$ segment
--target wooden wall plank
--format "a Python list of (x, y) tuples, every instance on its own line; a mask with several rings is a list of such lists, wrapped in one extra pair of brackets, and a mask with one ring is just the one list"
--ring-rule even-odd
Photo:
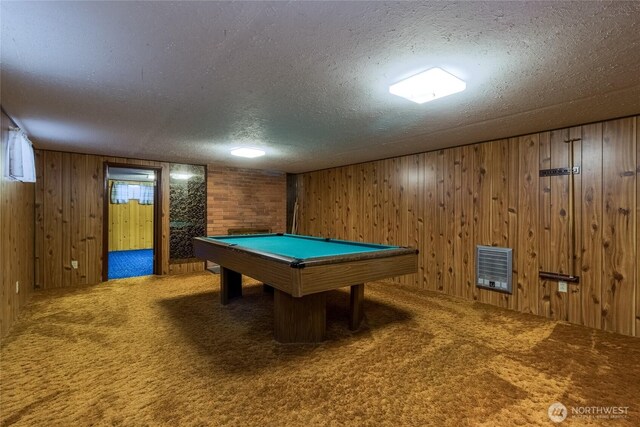
[[(539, 263), (539, 270), (553, 272), (554, 268), (553, 254), (551, 229), (552, 201), (551, 192), (552, 190), (551, 177), (539, 177), (540, 190), (539, 195), (539, 227), (538, 231), (539, 247), (542, 248), (538, 257)], [(540, 295), (538, 313), (548, 318), (552, 318), (551, 295), (553, 291), (553, 282), (548, 280), (540, 279)], [(540, 134), (539, 145), (539, 169), (551, 169), (551, 136), (549, 132), (544, 132)]]
[(456, 168), (459, 164), (458, 158), (459, 154), (459, 148), (445, 150), (444, 157), (444, 211), (445, 215), (442, 219), (441, 226), (444, 234), (443, 281), (443, 289), (445, 293), (452, 295), (457, 295), (456, 283), (455, 246), (456, 223), (455, 196), (456, 186), (455, 182)]
[(432, 254), (429, 247), (432, 237), (426, 226), (427, 204), (427, 200), (429, 196), (434, 196), (428, 194), (426, 172), (426, 153), (416, 154), (416, 177), (417, 181), (416, 186), (417, 194), (415, 210), (415, 232), (413, 245), (419, 250), (418, 265), (417, 286), (424, 289), (428, 288), (429, 279), (428, 276), (428, 264)]
[(71, 160), (70, 181), (71, 185), (70, 204), (71, 210), (70, 214), (71, 228), (71, 260), (78, 260), (78, 268), (72, 270), (71, 281), (72, 286), (90, 283), (87, 276), (87, 270), (89, 262), (87, 251), (86, 228), (87, 215), (86, 208), (88, 196), (85, 177), (86, 173), (87, 155), (81, 154), (72, 154)]
[[(508, 186), (509, 164), (509, 140), (500, 140), (489, 144), (492, 162), (492, 173), (490, 174), (491, 186), (491, 207), (490, 211), (491, 233), (491, 245), (499, 247), (509, 247), (508, 208), (508, 201), (509, 193)], [(490, 298), (490, 303), (499, 306), (506, 306), (508, 301), (509, 295), (501, 293), (492, 292)]]
[(468, 299), (477, 299), (477, 289), (475, 285), (475, 247), (473, 239), (474, 233), (474, 226), (473, 222), (474, 214), (474, 205), (473, 201), (474, 191), (474, 181), (473, 177), (474, 165), (474, 150), (472, 146), (465, 146), (461, 148), (460, 164), (461, 163), (460, 205), (459, 203), (460, 214), (457, 221), (460, 225), (459, 235), (457, 236), (459, 245), (461, 265), (458, 267), (462, 274), (459, 280), (462, 289), (460, 295)]
[[(0, 277), (0, 336), (2, 337), (6, 335), (13, 323), (13, 307), (11, 295), (11, 284), (14, 278), (11, 269), (13, 258), (10, 254), (11, 249), (7, 238), (0, 240), (0, 267), (3, 274)], [(5, 189), (5, 183), (4, 172), (6, 149), (4, 145), (8, 142), (9, 136), (9, 120), (2, 111), (1, 116), (1, 121), (2, 127), (0, 131), (0, 232), (4, 236), (8, 233), (14, 218), (11, 212), (4, 212), (10, 204), (9, 188)]]
[(519, 249), (520, 242), (519, 223), (518, 218), (520, 194), (519, 175), (520, 177), (520, 146), (518, 138), (510, 138), (508, 141), (508, 198), (507, 218), (508, 224), (508, 246), (513, 249), (512, 255), (513, 273), (512, 281), (513, 285), (513, 295), (503, 295), (502, 300), (505, 305), (514, 310), (518, 309), (519, 305), (518, 294), (517, 288), (519, 283), (519, 275), (518, 268), (520, 256)]
[[(8, 275), (9, 262), (13, 260), (8, 255), (9, 248), (6, 240), (0, 240), (0, 269), (3, 273), (0, 277), (0, 338), (6, 334), (5, 329), (9, 329), (13, 322), (11, 318), (11, 308), (10, 301), (7, 294), (9, 292), (10, 284), (13, 278)], [(5, 152), (4, 144), (8, 143), (10, 120), (2, 111), (0, 114), (0, 212), (0, 233), (5, 234), (6, 230), (10, 225), (9, 218), (13, 218), (8, 211), (5, 216), (6, 206), (9, 206), (8, 196), (8, 192), (5, 188), (4, 176)]]
[(179, 262), (174, 262), (169, 264), (169, 274), (173, 275), (180, 274), (187, 274), (206, 270), (205, 269), (205, 262), (198, 260), (186, 260)]
[(71, 286), (71, 280), (72, 270), (71, 263), (71, 239), (67, 236), (71, 235), (71, 162), (71, 153), (62, 153), (62, 236), (64, 236), (62, 244), (62, 286)]
[[(473, 173), (474, 177), (473, 218), (473, 239), (476, 245), (491, 246), (491, 209), (487, 202), (491, 197), (491, 168), (490, 164), (491, 152), (491, 148), (490, 144), (478, 144), (473, 146), (474, 156), (474, 169)], [(489, 304), (492, 297), (493, 292), (483, 289), (477, 289), (477, 299), (482, 302)]]
[(439, 245), (440, 241), (438, 221), (440, 209), (438, 203), (438, 184), (437, 167), (439, 156), (437, 152), (430, 152), (422, 155), (422, 160), (423, 166), (421, 167), (423, 188), (420, 193), (423, 198), (421, 205), (422, 209), (421, 214), (422, 219), (419, 230), (418, 240), (424, 242), (421, 250), (424, 260), (424, 285), (426, 289), (437, 290), (439, 279), (437, 258), (441, 248)]
[(349, 168), (349, 175), (351, 178), (351, 185), (349, 188), (349, 193), (347, 196), (347, 202), (351, 211), (350, 220), (348, 225), (350, 238), (356, 241), (363, 241), (360, 229), (361, 217), (363, 211), (362, 182), (362, 175), (361, 168), (355, 165), (351, 165)]
[(339, 206), (344, 215), (341, 215), (342, 235), (345, 239), (349, 240), (351, 237), (351, 229), (350, 225), (352, 221), (353, 210), (358, 208), (349, 202), (349, 196), (352, 191), (353, 182), (353, 178), (350, 166), (345, 167), (341, 168), (340, 185), (340, 204)]
[(103, 198), (103, 162), (101, 158), (97, 156), (87, 156), (86, 173), (86, 188), (87, 194), (96, 195), (88, 199), (87, 197), (85, 211), (87, 216), (86, 227), (86, 245), (88, 265), (87, 266), (87, 275), (89, 283), (98, 283), (102, 281), (102, 222), (103, 212), (102, 208)]
[[(550, 224), (551, 228), (550, 241), (550, 262), (543, 270), (564, 274), (570, 274), (570, 241), (569, 218), (571, 214), (569, 210), (569, 175), (553, 176), (550, 180), (550, 196), (551, 207)], [(569, 167), (569, 145), (565, 141), (569, 141), (569, 133), (567, 128), (550, 132), (551, 168)], [(551, 308), (551, 318), (558, 320), (568, 320), (568, 296), (566, 292), (559, 292), (557, 281), (548, 282)], [(545, 245), (539, 247), (544, 250)]]
[(491, 151), (491, 158), (493, 167), (491, 177), (491, 245), (501, 247), (507, 247), (509, 234), (507, 214), (508, 187), (509, 159), (508, 157), (509, 149), (509, 145), (508, 140), (500, 140), (489, 144)]
[(538, 227), (539, 179), (538, 175), (539, 153), (539, 134), (519, 137), (519, 191), (518, 210), (519, 214), (518, 221), (519, 226), (518, 239), (518, 276), (517, 291), (518, 309), (523, 312), (537, 314), (538, 310), (538, 239), (537, 235)]
[(440, 291), (444, 291), (445, 285), (445, 259), (448, 254), (446, 250), (446, 233), (447, 217), (445, 193), (445, 176), (446, 172), (445, 167), (445, 150), (440, 150), (437, 154), (436, 162), (438, 210), (437, 227), (438, 227), (437, 238), (436, 269), (436, 281), (435, 288)]
[[(635, 140), (637, 153), (636, 158), (636, 189), (637, 193), (636, 198), (636, 223), (637, 221), (636, 230), (637, 234), (636, 239), (636, 257), (640, 257), (640, 117), (635, 116), (636, 138)], [(636, 276), (636, 287), (635, 291), (636, 295), (636, 307), (635, 330), (635, 336), (640, 336), (640, 262), (636, 262), (637, 269)]]
[(393, 205), (392, 194), (393, 191), (391, 179), (393, 167), (392, 166), (392, 159), (387, 159), (382, 161), (383, 165), (383, 182), (382, 195), (383, 211), (384, 225), (382, 229), (381, 241), (385, 244), (395, 244), (393, 237), (393, 220), (396, 210), (395, 206)]
[(603, 205), (602, 182), (603, 155), (602, 148), (602, 123), (582, 126), (582, 201), (580, 208), (582, 219), (581, 235), (583, 236), (581, 248), (582, 266), (580, 272), (580, 280), (582, 303), (582, 318), (585, 325), (594, 328), (601, 328), (602, 310), (602, 290), (601, 286), (603, 275), (602, 264), (603, 260), (602, 243), (602, 211)]
[[(170, 163), (162, 162), (151, 162), (149, 166), (161, 167), (161, 171), (162, 179), (160, 191), (162, 195), (161, 217), (160, 215), (161, 226), (160, 247), (162, 263), (160, 274), (169, 274), (170, 249), (169, 248), (170, 243), (169, 240), (170, 236), (169, 221), (170, 221), (169, 212), (170, 201), (169, 198), (169, 187)], [(283, 222), (285, 222), (286, 218), (283, 218)]]
[(603, 123), (603, 195), (604, 199), (603, 214), (603, 240), (604, 254), (602, 290), (603, 294), (603, 306), (602, 325), (604, 329), (628, 335), (633, 334), (635, 310), (635, 279), (637, 258), (635, 251), (635, 237), (633, 231), (636, 220), (636, 195), (635, 182), (636, 156), (637, 152), (634, 146), (635, 122), (632, 118), (628, 118)]
[(376, 175), (375, 182), (376, 180), (375, 195), (376, 204), (375, 217), (375, 226), (372, 230), (372, 236), (374, 236), (374, 242), (379, 243), (386, 243), (385, 236), (386, 232), (386, 219), (385, 214), (386, 210), (385, 189), (386, 185), (385, 174), (385, 161), (380, 161), (376, 163), (375, 169)]
[(453, 179), (453, 209), (454, 215), (449, 218), (452, 226), (450, 230), (451, 233), (450, 238), (453, 243), (453, 262), (448, 269), (453, 272), (451, 279), (453, 295), (460, 296), (464, 296), (464, 280), (463, 255), (462, 228), (465, 222), (465, 214), (462, 210), (463, 198), (463, 187), (462, 182), (463, 170), (463, 149), (466, 147), (459, 147), (454, 150), (455, 156), (453, 164), (453, 170), (454, 174)]
[(62, 268), (62, 250), (63, 245), (62, 222), (62, 153), (58, 152), (46, 152), (44, 159), (44, 168), (43, 179), (46, 184), (43, 201), (44, 207), (44, 249), (43, 260), (44, 264), (43, 277), (43, 288), (63, 287)]
[[(420, 178), (420, 163), (421, 155), (413, 155), (405, 157), (406, 161), (401, 164), (401, 168), (406, 170), (404, 177), (405, 184), (406, 204), (406, 225), (404, 222), (403, 237), (404, 245), (419, 248), (420, 244), (419, 241), (424, 239), (419, 239), (418, 223), (420, 203), (419, 200), (419, 195), (421, 183)], [(424, 258), (419, 256), (418, 263), (418, 273), (413, 275), (407, 276), (407, 284), (415, 286), (422, 287), (422, 281), (424, 266)]]
[[(581, 206), (583, 205), (582, 194), (582, 173), (573, 175), (573, 207), (570, 213), (574, 223), (572, 227), (569, 231), (573, 240), (572, 257), (568, 260), (574, 262), (570, 267), (570, 274), (580, 276), (582, 269), (582, 258), (581, 254), (582, 242), (582, 215)], [(569, 283), (568, 288), (568, 315), (567, 320), (572, 323), (579, 324), (583, 324), (582, 315), (582, 290), (580, 284)], [(578, 166), (582, 169), (582, 127), (574, 127), (569, 130), (569, 137), (573, 142), (573, 166)]]
[(44, 246), (44, 211), (43, 207), (44, 199), (44, 167), (45, 153), (36, 150), (35, 155), (36, 173), (35, 196), (35, 229), (34, 256), (35, 270), (34, 274), (35, 288), (39, 288), (44, 287), (44, 255), (45, 251)]

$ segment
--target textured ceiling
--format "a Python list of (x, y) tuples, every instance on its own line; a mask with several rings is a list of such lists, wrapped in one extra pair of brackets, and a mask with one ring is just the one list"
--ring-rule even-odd
[[(452, 146), (640, 113), (640, 2), (175, 2), (1, 2), (1, 104), (41, 148), (186, 162), (213, 163), (299, 172)], [(390, 95), (387, 85), (436, 65), (467, 81), (467, 91), (421, 105)], [(232, 159), (228, 149), (245, 144), (266, 149), (267, 156), (256, 159)]]

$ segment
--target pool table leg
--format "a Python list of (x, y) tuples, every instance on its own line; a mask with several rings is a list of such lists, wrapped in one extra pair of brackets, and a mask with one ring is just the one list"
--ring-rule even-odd
[(274, 337), (276, 341), (283, 343), (290, 343), (319, 342), (325, 339), (326, 323), (326, 292), (322, 292), (308, 295), (301, 297), (294, 297), (287, 293), (274, 288)]
[(359, 327), (363, 318), (364, 285), (364, 283), (360, 284), (354, 285), (351, 286), (350, 301), (350, 317), (349, 326), (350, 330), (357, 330)]
[(237, 272), (221, 266), (220, 273), (220, 277), (221, 289), (220, 293), (222, 305), (228, 305), (230, 298), (241, 297), (242, 295), (242, 275)]

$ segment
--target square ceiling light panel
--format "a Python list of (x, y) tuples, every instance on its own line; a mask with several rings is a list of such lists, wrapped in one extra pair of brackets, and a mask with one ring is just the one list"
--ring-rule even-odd
[(388, 88), (390, 93), (420, 104), (460, 92), (466, 89), (466, 82), (439, 68), (431, 68), (392, 85)]
[(265, 155), (265, 151), (259, 149), (244, 147), (242, 148), (238, 148), (231, 150), (231, 154), (235, 156), (243, 157), (248, 158), (254, 158), (259, 157)]

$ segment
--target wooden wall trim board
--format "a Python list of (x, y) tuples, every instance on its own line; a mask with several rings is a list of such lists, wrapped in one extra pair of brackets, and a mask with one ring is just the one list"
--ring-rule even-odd
[(197, 272), (204, 271), (206, 266), (206, 262), (198, 259), (188, 259), (182, 260), (170, 261), (169, 266), (169, 275), (185, 274)]
[[(640, 144), (639, 117), (619, 119), (431, 152), (299, 174), (294, 187), (299, 201), (299, 233), (399, 245), (410, 244), (420, 249), (419, 273), (413, 277), (393, 280), (481, 302), (630, 335), (640, 333), (640, 265), (637, 261), (640, 238)], [(474, 287), (475, 249), (476, 244), (512, 247), (514, 294), (499, 294)], [(569, 166), (570, 146), (565, 141), (575, 139), (573, 147), (574, 166), (581, 166), (581, 174), (573, 176), (573, 191), (569, 176), (539, 177), (540, 169)], [(567, 293), (561, 292), (557, 282), (540, 280), (538, 273), (543, 270), (580, 275), (580, 284), (570, 284)]]
[(636, 132), (635, 138), (636, 148), (636, 269), (637, 267), (636, 276), (636, 285), (635, 290), (636, 300), (635, 335), (640, 337), (640, 263), (638, 259), (640, 256), (640, 116), (637, 117), (635, 122)]
[[(35, 248), (34, 233), (34, 206), (35, 184), (10, 181), (4, 177), (4, 166), (9, 127), (16, 125), (2, 109), (0, 123), (0, 231), (1, 235), (0, 248), (0, 337), (6, 336), (22, 309), (27, 303), (32, 294), (34, 283), (34, 252)], [(19, 292), (16, 292), (16, 282), (20, 283)]]

